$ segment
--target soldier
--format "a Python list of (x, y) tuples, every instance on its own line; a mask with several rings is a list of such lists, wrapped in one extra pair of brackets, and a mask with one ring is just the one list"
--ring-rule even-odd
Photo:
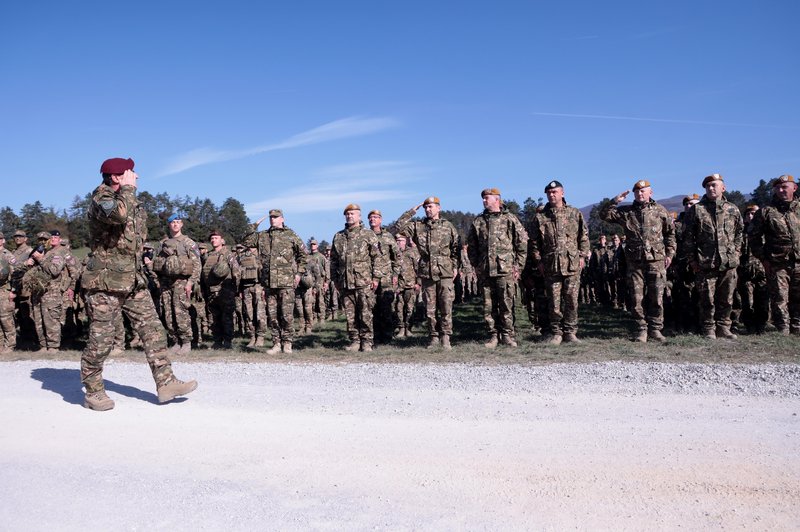
[(408, 337), (413, 336), (411, 329), (411, 322), (415, 307), (416, 297), (421, 287), (421, 281), (418, 275), (419, 255), (415, 248), (408, 247), (406, 236), (398, 234), (396, 238), (398, 250), (398, 261), (399, 267), (397, 292), (394, 303), (395, 323), (399, 324), (395, 336), (402, 337)]
[(371, 210), (368, 216), (368, 220), (371, 230), (378, 236), (379, 248), (379, 268), (383, 275), (376, 291), (376, 300), (373, 314), (375, 337), (376, 343), (386, 344), (390, 342), (394, 332), (394, 319), (393, 306), (398, 281), (399, 269), (400, 269), (397, 244), (394, 236), (382, 227), (382, 213), (378, 210)]
[(13, 351), (16, 347), (16, 326), (14, 312), (15, 308), (14, 304), (15, 294), (13, 290), (11, 282), (16, 260), (13, 253), (5, 249), (5, 235), (0, 231), (0, 353), (7, 353)]
[(235, 255), (226, 246), (222, 234), (216, 230), (212, 230), (209, 236), (212, 249), (209, 253), (202, 267), (201, 280), (206, 292), (205, 298), (209, 311), (213, 316), (213, 326), (212, 333), (215, 349), (231, 349), (234, 330), (234, 302), (240, 274), (239, 268)]
[(157, 315), (141, 269), (142, 246), (146, 238), (146, 212), (136, 198), (136, 181), (138, 177), (133, 171), (134, 163), (132, 159), (107, 159), (101, 166), (103, 181), (93, 192), (88, 210), (91, 254), (82, 278), (90, 324), (88, 342), (81, 359), (81, 378), (86, 391), (84, 407), (102, 411), (114, 408), (114, 403), (105, 392), (102, 374), (103, 364), (111, 349), (120, 314), (126, 314), (143, 343), (145, 352), (157, 389), (158, 400), (162, 403), (193, 391), (198, 386), (196, 381), (183, 382), (175, 377), (167, 353), (167, 340), (165, 331)]
[(313, 328), (314, 302), (314, 287), (322, 276), (317, 263), (309, 263), (307, 251), (304, 246), (304, 251), (306, 258), (306, 272), (301, 278), (299, 283), (295, 291), (295, 313), (300, 319), (302, 323), (297, 325), (301, 334), (310, 334)]
[(162, 241), (158, 259), (154, 261), (154, 269), (159, 275), (159, 282), (161, 289), (161, 304), (167, 330), (173, 345), (173, 349), (182, 355), (190, 352), (193, 335), (190, 311), (193, 291), (199, 282), (201, 269), (200, 254), (197, 244), (190, 238), (182, 233), (183, 220), (181, 215), (173, 214), (168, 219), (169, 238)]
[[(196, 327), (197, 333), (196, 338), (198, 343), (202, 342), (206, 337), (210, 337), (213, 326), (212, 322), (212, 315), (209, 311), (207, 303), (204, 296), (205, 290), (201, 282), (194, 285), (192, 293), (190, 313), (194, 327)], [(202, 242), (198, 244), (198, 250), (200, 257), (201, 271), (207, 257), (209, 250), (209, 243)], [(237, 300), (234, 307), (234, 312), (235, 324), (241, 320), (240, 304), (241, 302)]]
[(343, 302), (347, 323), (347, 332), (350, 344), (344, 350), (368, 352), (372, 351), (374, 338), (372, 309), (374, 305), (374, 293), (383, 275), (378, 268), (379, 243), (374, 232), (365, 228), (361, 220), (361, 208), (356, 204), (349, 204), (344, 208), (345, 228), (335, 234), (332, 243), (330, 260), (331, 278), (337, 289)]
[(14, 252), (15, 266), (12, 275), (11, 285), (15, 295), (15, 304), (20, 340), (31, 339), (35, 339), (36, 331), (32, 318), (32, 314), (30, 306), (30, 296), (29, 289), (23, 285), (22, 279), (28, 268), (26, 262), (34, 249), (27, 243), (28, 238), (24, 230), (17, 229), (13, 235), (15, 246)]
[(240, 274), (239, 292), (242, 303), (242, 313), (245, 329), (249, 335), (250, 340), (246, 347), (252, 348), (263, 347), (267, 329), (267, 321), (263, 286), (258, 282), (259, 272), (261, 268), (256, 247), (250, 248), (240, 244), (237, 248), (237, 258)]
[(47, 352), (57, 352), (61, 346), (62, 321), (64, 310), (64, 292), (74, 294), (75, 279), (77, 270), (77, 264), (69, 249), (61, 245), (61, 236), (59, 230), (54, 230), (49, 233), (43, 232), (38, 235), (40, 243), (49, 241), (50, 247), (44, 254), (35, 249), (25, 264), (32, 270), (26, 274), (33, 279), (31, 294), (31, 305), (40, 348)]
[[(452, 223), (440, 217), (441, 208), (439, 198), (431, 196), (418, 205), (403, 213), (397, 221), (398, 233), (403, 235), (413, 242), (420, 256), (418, 274), (422, 282), (422, 291), (426, 309), (430, 340), (428, 349), (440, 346), (446, 350), (452, 349), (450, 339), (452, 332), (452, 310), (454, 299), (454, 279), (458, 273), (460, 253), (459, 235)], [(421, 220), (413, 220), (419, 207), (424, 207), (426, 218)], [(437, 321), (437, 310), (440, 316)]]
[(609, 274), (612, 278), (611, 286), (613, 287), (612, 304), (612, 309), (625, 309), (630, 310), (629, 300), (627, 286), (627, 270), (625, 260), (625, 253), (621, 238), (617, 233), (612, 236), (612, 252), (610, 259)]
[(744, 236), (742, 246), (739, 270), (737, 276), (737, 290), (741, 304), (741, 321), (749, 333), (762, 334), (765, 330), (769, 315), (769, 294), (764, 266), (753, 254), (750, 247), (749, 239), (745, 235), (749, 235), (752, 222), (759, 208), (756, 204), (747, 205), (743, 218), (744, 224)]
[(326, 318), (326, 293), (330, 275), (327, 257), (319, 252), (319, 246), (317, 241), (312, 238), (309, 243), (310, 247), (310, 251), (307, 257), (308, 265), (315, 264), (314, 271), (319, 273), (315, 278), (315, 284), (313, 288), (313, 312), (315, 321), (318, 323), (324, 322)]
[(244, 236), (244, 245), (257, 249), (261, 264), (260, 281), (264, 288), (267, 305), (268, 319), (272, 334), (272, 346), (266, 353), (275, 354), (283, 350), (284, 353), (292, 353), (292, 346), (294, 335), (294, 319), (295, 291), (300, 282), (301, 277), (306, 273), (306, 259), (305, 246), (296, 233), (286, 226), (282, 210), (274, 209), (269, 211), (270, 229), (258, 233), (258, 226), (263, 219), (253, 224), (253, 231)]
[(601, 209), (601, 217), (604, 221), (621, 225), (625, 232), (625, 261), (627, 285), (632, 313), (637, 330), (634, 340), (640, 342), (646, 342), (649, 338), (662, 343), (665, 339), (662, 333), (664, 322), (663, 296), (666, 283), (666, 271), (675, 255), (676, 243), (673, 221), (668, 211), (652, 199), (652, 189), (648, 180), (639, 180), (633, 185), (634, 199), (633, 205), (620, 207), (616, 206), (628, 196), (629, 190), (622, 192)]
[(780, 333), (786, 335), (791, 334), (800, 335), (800, 202), (796, 196), (797, 184), (794, 177), (790, 175), (782, 175), (772, 182), (773, 196), (769, 205), (759, 210), (754, 217), (750, 227), (749, 239), (752, 253), (762, 261), (767, 277), (771, 299), (773, 323)]
[(331, 254), (331, 249), (329, 248), (325, 250), (325, 255), (327, 263), (327, 278), (329, 281), (327, 286), (326, 299), (326, 310), (328, 319), (335, 320), (340, 309), (340, 302), (339, 293), (335, 283), (334, 284), (331, 272), (330, 260)]
[(695, 280), (700, 298), (700, 306), (702, 330), (704, 337), (711, 339), (721, 338), (735, 339), (736, 335), (731, 330), (731, 311), (742, 242), (743, 223), (741, 214), (736, 206), (725, 199), (724, 195), (725, 187), (721, 174), (713, 174), (704, 178), (702, 184), (706, 192), (699, 202), (689, 212), (683, 228), (686, 258), (696, 276)]
[(607, 241), (607, 237), (604, 233), (598, 236), (598, 242), (590, 257), (588, 269), (595, 287), (595, 291), (598, 302), (605, 307), (611, 307), (611, 294), (610, 279), (608, 270), (611, 260), (609, 256), (612, 252)]
[(469, 261), (468, 244), (464, 243), (461, 247), (460, 256), (460, 265), (459, 276), (461, 284), (461, 298), (458, 302), (462, 303), (468, 301), (477, 294), (477, 278), (474, 269)]
[(685, 250), (684, 229), (688, 214), (692, 207), (699, 202), (700, 198), (698, 194), (690, 194), (683, 198), (684, 211), (680, 213), (674, 223), (675, 228), (677, 248), (675, 257), (668, 270), (668, 275), (672, 280), (672, 298), (675, 327), (678, 332), (692, 332), (698, 324), (697, 313), (699, 302), (695, 282), (695, 274), (688, 262)]
[(590, 246), (587, 227), (582, 214), (578, 209), (567, 204), (564, 198), (563, 184), (555, 180), (548, 183), (544, 190), (548, 201), (543, 210), (535, 215), (532, 223), (529, 248), (529, 259), (544, 278), (548, 298), (549, 330), (544, 342), (557, 346), (562, 342), (581, 342), (577, 337), (578, 309), (578, 296), (581, 271), (585, 266), (590, 254)]
[(470, 226), (467, 239), (469, 260), (478, 278), (478, 286), (483, 296), (484, 318), (490, 338), (484, 345), (489, 348), (495, 348), (499, 342), (513, 347), (517, 345), (515, 338), (514, 321), (514, 302), (517, 283), (521, 277), (525, 262), (528, 234), (517, 217), (508, 211), (502, 201), (499, 188), (487, 188), (482, 191), (481, 195), (484, 208), (483, 213), (475, 218)]

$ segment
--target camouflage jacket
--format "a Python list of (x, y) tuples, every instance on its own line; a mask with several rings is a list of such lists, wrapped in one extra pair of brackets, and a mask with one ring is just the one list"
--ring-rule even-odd
[(384, 276), (378, 268), (379, 245), (377, 235), (371, 230), (358, 223), (336, 233), (332, 242), (330, 261), (331, 278), (338, 289), (353, 290), (368, 287), (373, 281), (377, 282)]
[(241, 287), (252, 286), (258, 282), (261, 266), (258, 254), (247, 248), (245, 250), (237, 254), (237, 261), (240, 274), (240, 283)]
[(477, 275), (481, 279), (511, 275), (516, 271), (521, 273), (525, 265), (528, 242), (528, 234), (519, 219), (513, 214), (504, 209), (499, 212), (491, 212), (486, 210), (472, 221), (467, 239), (469, 259)]
[(420, 281), (418, 276), (419, 254), (415, 248), (407, 247), (402, 251), (398, 246), (398, 260), (399, 264), (398, 285), (398, 289), (413, 289)]
[(626, 238), (625, 253), (627, 262), (632, 264), (659, 261), (664, 261), (667, 257), (674, 258), (676, 250), (676, 242), (675, 231), (672, 218), (665, 208), (652, 199), (646, 203), (633, 202), (633, 204), (619, 207), (612, 201), (601, 209), (600, 216), (604, 221), (617, 224), (623, 227)]
[(329, 280), (329, 270), (327, 258), (322, 253), (318, 252), (309, 253), (307, 257), (308, 267), (311, 268), (313, 263), (314, 269), (315, 287), (320, 288)]
[(295, 288), (295, 275), (303, 276), (306, 272), (306, 253), (304, 244), (297, 234), (292, 230), (285, 226), (281, 228), (271, 227), (265, 231), (258, 232), (255, 225), (253, 231), (245, 236), (243, 242), (244, 246), (257, 248), (261, 264), (260, 282), (268, 289)]
[(229, 248), (224, 246), (218, 251), (212, 249), (208, 253), (206, 259), (203, 264), (201, 274), (201, 283), (206, 295), (210, 294), (214, 295), (224, 291), (231, 294), (235, 292), (238, 285), (240, 274), (239, 265), (235, 253), (231, 252)]
[(589, 274), (593, 280), (601, 281), (613, 278), (612, 270), (614, 250), (613, 246), (607, 245), (605, 247), (598, 245), (592, 252), (587, 269)]
[(0, 261), (2, 261), (6, 264), (1, 268), (7, 269), (7, 278), (3, 280), (1, 275), (0, 277), (0, 288), (11, 289), (13, 276), (17, 262), (13, 253), (6, 249), (2, 249), (0, 252)]
[[(173, 277), (159, 274), (159, 281), (162, 286), (167, 286), (178, 279), (187, 279), (195, 285), (199, 284), (202, 268), (202, 263), (200, 257), (200, 252), (197, 244), (194, 240), (183, 234), (172, 238), (173, 241), (177, 241), (177, 248), (179, 256), (191, 262), (192, 266), (192, 273), (188, 276), (184, 275)], [(161, 242), (162, 246), (171, 238), (164, 238)]]
[(381, 284), (385, 286), (391, 284), (392, 277), (398, 277), (400, 268), (399, 263), (399, 249), (394, 236), (385, 229), (381, 229), (381, 233), (375, 233), (378, 238), (379, 250), (378, 267), (382, 274)]
[(28, 267), (25, 263), (34, 249), (30, 245), (24, 244), (14, 250), (13, 254), (15, 261), (14, 267), (12, 273), (12, 286), (14, 290), (19, 296), (27, 297), (31, 294), (26, 294), (22, 286), (22, 279)]
[(47, 292), (56, 291), (62, 293), (68, 290), (74, 290), (78, 275), (78, 264), (68, 247), (59, 245), (47, 251), (38, 266), (39, 266), (49, 279), (46, 288)]
[(469, 255), (467, 250), (462, 247), (460, 251), (460, 270), (465, 277), (474, 274), (474, 269), (469, 259)]
[(427, 218), (423, 220), (412, 220), (416, 214), (415, 209), (410, 209), (401, 215), (397, 222), (399, 233), (412, 240), (416, 247), (420, 256), (418, 274), (421, 279), (429, 279), (435, 281), (442, 279), (452, 279), (457, 271), (460, 257), (460, 245), (458, 232), (451, 222), (441, 218), (434, 220)]
[(774, 197), (770, 205), (758, 210), (749, 226), (749, 242), (752, 253), (758, 258), (772, 264), (783, 265), (797, 261), (800, 257), (800, 199), (796, 198), (790, 202), (782, 201)]
[(689, 210), (683, 225), (684, 248), (687, 262), (693, 267), (697, 266), (704, 271), (718, 270), (723, 271), (738, 267), (743, 235), (743, 220), (739, 209), (733, 204), (722, 198), (718, 201), (712, 201), (705, 194), (702, 199)]
[(548, 203), (541, 212), (537, 212), (532, 221), (531, 227), (530, 258), (534, 267), (542, 264), (545, 276), (558, 275), (566, 276), (580, 274), (580, 262), (582, 258), (587, 262), (590, 255), (590, 245), (587, 226), (580, 210), (563, 202), (562, 208), (554, 208)]

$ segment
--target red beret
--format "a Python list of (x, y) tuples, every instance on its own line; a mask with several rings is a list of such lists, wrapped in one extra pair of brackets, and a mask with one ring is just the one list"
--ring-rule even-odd
[(128, 170), (133, 170), (134, 166), (134, 161), (130, 158), (126, 159), (120, 158), (111, 158), (102, 163), (100, 171), (103, 174), (121, 175)]

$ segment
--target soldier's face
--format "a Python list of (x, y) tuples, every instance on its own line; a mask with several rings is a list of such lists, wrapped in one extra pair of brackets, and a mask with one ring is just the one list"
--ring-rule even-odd
[(310, 246), (311, 251), (314, 253), (318, 251), (318, 244), (312, 243)]
[(27, 237), (20, 236), (16, 236), (15, 235), (14, 240), (16, 246), (19, 247), (26, 244), (27, 240)]
[(599, 241), (600, 245), (605, 246), (607, 242), (607, 240), (605, 236), (604, 235), (599, 237)]
[(183, 226), (183, 222), (181, 219), (177, 219), (170, 222), (169, 223), (169, 228), (172, 234), (175, 235), (181, 232)]
[(645, 203), (649, 201), (652, 195), (652, 188), (648, 186), (646, 187), (642, 187), (634, 190), (634, 196), (637, 202)]
[(61, 238), (60, 236), (53, 235), (50, 239), (50, 245), (51, 247), (55, 247), (60, 246), (61, 242)]
[(779, 199), (783, 201), (792, 201), (794, 197), (795, 193), (797, 189), (797, 184), (792, 182), (783, 182), (777, 186), (773, 187), (773, 194)]
[(406, 239), (404, 238), (399, 238), (395, 241), (397, 241), (398, 246), (401, 250), (405, 250), (406, 248)]
[(618, 236), (614, 236), (612, 240), (615, 247), (618, 247), (620, 243), (620, 239)]
[(716, 200), (720, 198), (725, 190), (725, 186), (723, 181), (719, 180), (715, 180), (708, 183), (705, 188), (707, 197), (712, 200)]
[(378, 215), (373, 214), (368, 217), (370, 227), (373, 229), (380, 228), (382, 221), (382, 217)]
[(744, 217), (744, 221), (747, 223), (751, 222), (755, 215), (756, 211), (754, 210), (750, 210), (745, 213)]
[(222, 236), (218, 235), (212, 235), (210, 238), (210, 242), (212, 246), (216, 251), (224, 245), (224, 240)]
[(270, 223), (271, 227), (280, 228), (284, 227), (284, 217), (282, 216), (270, 216)]
[(436, 203), (429, 203), (425, 205), (424, 204), (424, 208), (427, 218), (435, 220), (439, 218), (439, 216), (441, 209), (440, 205)]
[(499, 195), (489, 194), (485, 194), (482, 199), (484, 208), (491, 212), (499, 212), (501, 207), (501, 201)]
[(351, 226), (361, 222), (361, 210), (347, 210), (344, 214), (346, 225)]
[(548, 199), (548, 203), (553, 207), (561, 205), (563, 201), (564, 192), (562, 187), (554, 187), (556, 188), (551, 188), (545, 193)]

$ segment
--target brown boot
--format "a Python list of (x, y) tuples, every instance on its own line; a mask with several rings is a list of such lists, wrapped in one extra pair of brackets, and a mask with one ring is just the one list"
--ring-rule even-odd
[(487, 348), (492, 349), (496, 348), (499, 342), (497, 337), (498, 336), (494, 335), (483, 345)]
[(92, 393), (86, 393), (85, 396), (84, 407), (96, 411), (104, 411), (113, 409), (115, 405), (114, 401), (109, 398), (104, 390)]
[(647, 330), (640, 330), (637, 335), (636, 334), (633, 338), (633, 342), (646, 343), (648, 339), (648, 334)]
[(583, 343), (583, 341), (578, 338), (575, 333), (565, 333), (562, 338), (563, 342), (574, 343)]
[(252, 335), (250, 339), (250, 340), (246, 346), (248, 348), (254, 348), (256, 345), (256, 336), (254, 335)]
[(371, 342), (367, 341), (362, 341), (360, 346), (360, 350), (363, 352), (372, 352), (373, 350), (373, 345)]
[(198, 384), (195, 380), (184, 382), (178, 379), (174, 379), (166, 384), (165, 384), (158, 388), (157, 392), (159, 403), (165, 403), (179, 396), (188, 394), (197, 388)]
[(450, 341), (450, 336), (448, 335), (443, 335), (441, 338), (441, 345), (443, 349), (448, 351), (452, 350), (452, 347)]
[(177, 352), (178, 355), (186, 355), (190, 353), (191, 351), (191, 343), (187, 341), (187, 342), (183, 343), (180, 348)]
[(254, 347), (259, 348), (264, 346), (264, 338), (259, 336), (255, 338), (257, 339), (256, 340), (254, 346)]
[(703, 335), (706, 339), (715, 340), (717, 337), (714, 329), (708, 329), (704, 330)]
[(516, 342), (514, 337), (509, 335), (503, 335), (503, 344), (510, 347), (517, 347), (517, 342)]
[(560, 334), (552, 334), (554, 335), (549, 335), (546, 338), (545, 342), (550, 345), (559, 346), (562, 342), (562, 335)]
[(361, 346), (359, 340), (352, 340), (350, 344), (345, 347), (346, 352), (347, 351), (359, 351), (359, 350)]
[(404, 337), (405, 335), (405, 329), (404, 327), (400, 327), (397, 332), (396, 331), (395, 337)]
[(269, 349), (267, 350), (267, 354), (272, 355), (276, 354), (280, 352), (281, 352), (281, 344), (279, 340), (275, 340), (274, 342), (273, 340), (273, 346)]
[(660, 342), (664, 342), (667, 340), (666, 339), (660, 330), (651, 330), (648, 334), (649, 338), (655, 341)]
[(283, 353), (287, 354), (291, 354), (293, 352), (292, 349), (292, 342), (284, 342), (283, 345), (282, 350), (283, 348)]
[(729, 327), (721, 326), (716, 326), (716, 336), (719, 338), (732, 339), (736, 339), (737, 335), (732, 332)]
[(430, 349), (435, 349), (441, 346), (438, 336), (431, 336), (430, 339), (428, 346), (425, 348)]

